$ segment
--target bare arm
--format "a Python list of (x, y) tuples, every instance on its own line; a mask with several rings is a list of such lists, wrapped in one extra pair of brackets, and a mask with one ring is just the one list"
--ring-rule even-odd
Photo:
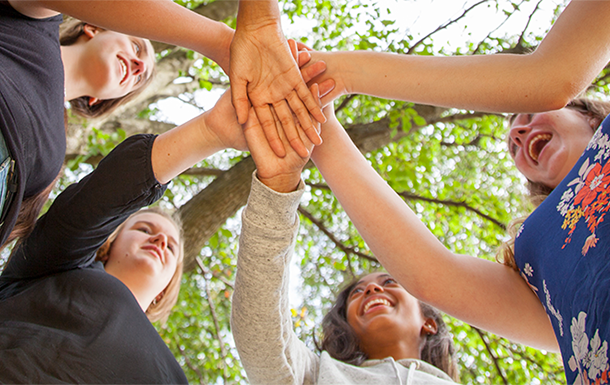
[(414, 296), (459, 319), (513, 340), (552, 351), (559, 351), (550, 321), (538, 299), (518, 273), (500, 264), (469, 256), (454, 254), (442, 245), (402, 200), (373, 169), (355, 146), (331, 112), (332, 108), (326, 108), (325, 112), (329, 121), (321, 127), (324, 144), (315, 149), (311, 157), (354, 224), (382, 265)]
[(296, 47), (289, 46), (281, 30), (279, 9), (276, 0), (240, 0), (236, 33), (231, 45), (231, 63), (230, 76), (233, 92), (233, 101), (240, 123), (246, 122), (251, 104), (275, 153), (280, 156), (284, 156), (286, 152), (279, 138), (273, 117), (273, 110), (281, 122), (281, 128), (286, 134), (289, 144), (302, 156), (308, 155), (293, 118), (294, 113), (307, 137), (315, 144), (319, 144), (320, 140), (309, 114), (311, 113), (316, 120), (322, 123), (325, 119), (322, 112), (301, 76), (296, 62), (293, 57)]
[(367, 94), (392, 99), (406, 100), (418, 103), (495, 112), (535, 112), (559, 109), (585, 89), (604, 67), (610, 58), (610, 1), (572, 0), (534, 53), (526, 55), (505, 54), (445, 57), (406, 55), (360, 51), (352, 52), (312, 53), (313, 60), (324, 60), (327, 64), (327, 71), (314, 81), (320, 82), (326, 79), (335, 79), (337, 85), (334, 91), (323, 100), (324, 105), (340, 95), (348, 93)]
[(218, 151), (228, 148), (233, 148), (246, 151), (247, 147), (241, 125), (237, 124), (237, 119), (230, 100), (230, 89), (220, 99), (214, 108), (195, 118), (175, 128), (160, 135), (155, 140), (151, 154), (153, 171), (158, 181), (163, 184), (168, 182), (173, 178), (196, 163)]
[(152, 40), (165, 42), (194, 50), (215, 61), (228, 73), (229, 65), (229, 50), (234, 31), (221, 22), (214, 21), (187, 9), (169, 0), (156, 0), (152, 1), (140, 0), (118, 0), (114, 1), (100, 0), (9, 0), (12, 6), (20, 12), (30, 17), (41, 18), (53, 16), (58, 12), (63, 13), (98, 26), (126, 34), (147, 38)]

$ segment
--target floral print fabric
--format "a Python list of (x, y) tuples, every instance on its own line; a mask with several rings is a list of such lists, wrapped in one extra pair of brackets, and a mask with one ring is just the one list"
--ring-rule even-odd
[(552, 322), (562, 353), (567, 382), (571, 384), (601, 384), (609, 382), (608, 342), (610, 338), (610, 265), (609, 260), (610, 242), (610, 222), (605, 219), (610, 206), (610, 120), (608, 116), (596, 132), (582, 156), (570, 173), (520, 228), (515, 243), (515, 258), (523, 277), (538, 296)]

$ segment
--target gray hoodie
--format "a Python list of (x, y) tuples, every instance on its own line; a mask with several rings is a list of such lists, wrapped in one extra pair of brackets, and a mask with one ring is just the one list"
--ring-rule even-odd
[(231, 322), (233, 335), (240, 358), (251, 384), (396, 384), (412, 385), (421, 384), (439, 385), (455, 384), (444, 372), (425, 362), (414, 359), (405, 359), (397, 361), (390, 357), (380, 360), (368, 360), (360, 366), (350, 365), (334, 359), (325, 351), (319, 356), (310, 350), (294, 333), (289, 305), (289, 268), (299, 223), (297, 210), (303, 191), (302, 182), (297, 191), (286, 194), (278, 193), (266, 187), (254, 175), (248, 204), (242, 215), (242, 225), (239, 248), (235, 289), (233, 296)]

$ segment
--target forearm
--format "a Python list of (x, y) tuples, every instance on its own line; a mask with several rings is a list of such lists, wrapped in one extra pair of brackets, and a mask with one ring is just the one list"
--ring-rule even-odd
[(277, 0), (240, 0), (237, 19), (237, 28), (243, 28), (247, 30), (256, 30), (259, 28), (272, 24), (280, 25), (280, 14)]
[(208, 119), (211, 112), (209, 111), (177, 127), (158, 136), (154, 144), (152, 151), (151, 158), (154, 175), (160, 183), (165, 184), (178, 175), (195, 164), (213, 154), (226, 148), (216, 135), (214, 135), (208, 124)]
[(232, 330), (239, 355), (251, 383), (303, 383), (304, 376), (308, 376), (318, 358), (294, 335), (289, 309), (289, 269), (298, 227), (298, 217), (296, 211), (303, 189), (289, 194), (279, 194), (267, 188), (254, 177), (248, 204), (242, 215), (242, 229), (241, 233), (231, 319)]
[(221, 22), (214, 21), (177, 4), (170, 0), (162, 0), (148, 1), (144, 0), (114, 1), (98, 0), (94, 1), (64, 0), (60, 1), (48, 0), (37, 0), (36, 3), (43, 7), (72, 16), (104, 28), (127, 34), (172, 44), (194, 50), (215, 61), (224, 69), (228, 71), (229, 63), (229, 48), (233, 34), (233, 30)]
[(500, 264), (468, 256), (454, 255), (442, 245), (401, 199), (372, 168), (351, 141), (343, 129), (329, 129), (328, 124), (322, 127), (324, 144), (316, 148), (312, 158), (343, 207), (371, 250), (382, 264), (411, 294), (449, 314), (477, 326), (517, 341), (551, 350), (556, 349), (552, 328), (541, 304), (517, 273)]
[(345, 92), (375, 95), (383, 98), (405, 100), (418, 103), (485, 111), (512, 112), (535, 112), (561, 108), (569, 101), (583, 91), (604, 67), (610, 56), (610, 2), (600, 1), (573, 1), (563, 13), (535, 52), (527, 55), (504, 54), (444, 57), (405, 55), (359, 51), (353, 52), (313, 53), (313, 59), (325, 60), (328, 67), (325, 77), (344, 78)]

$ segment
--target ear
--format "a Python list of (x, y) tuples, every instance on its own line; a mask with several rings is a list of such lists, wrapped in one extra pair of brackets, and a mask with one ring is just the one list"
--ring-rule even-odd
[(83, 27), (83, 34), (89, 38), (91, 39), (92, 38), (100, 32), (100, 29), (97, 27), (89, 24), (85, 24)]
[(421, 334), (424, 335), (433, 335), (437, 334), (438, 330), (438, 327), (436, 321), (432, 318), (426, 318), (424, 323), (421, 329)]
[(599, 126), (601, 125), (602, 121), (603, 120), (597, 117), (589, 116), (588, 120), (589, 124), (594, 131), (596, 131)]
[(89, 102), (88, 104), (90, 107), (95, 105), (101, 102), (102, 101), (98, 99), (93, 97), (89, 97)]

